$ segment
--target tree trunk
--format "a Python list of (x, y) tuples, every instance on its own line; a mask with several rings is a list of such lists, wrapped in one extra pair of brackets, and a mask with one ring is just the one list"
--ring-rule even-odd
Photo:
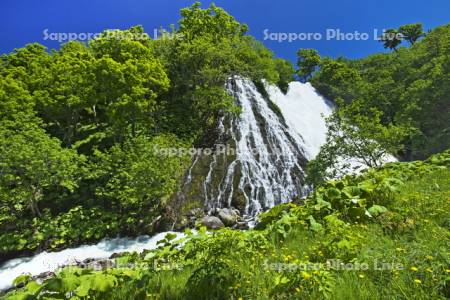
[(38, 217), (39, 218), (41, 217), (41, 213), (38, 206), (37, 200), (40, 196), (41, 193), (40, 193), (39, 189), (33, 186), (32, 188), (32, 192), (30, 198), (30, 208), (34, 217)]

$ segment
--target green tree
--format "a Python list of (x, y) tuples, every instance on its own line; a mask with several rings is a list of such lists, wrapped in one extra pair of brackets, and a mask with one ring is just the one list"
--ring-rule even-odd
[[(134, 137), (140, 132), (152, 130), (155, 126), (155, 116), (159, 111), (158, 95), (167, 91), (170, 85), (170, 81), (164, 69), (163, 64), (159, 59), (155, 57), (151, 49), (151, 40), (145, 36), (142, 27), (134, 27), (128, 30), (122, 31), (106, 32), (97, 39), (93, 40), (90, 44), (93, 52), (97, 59), (93, 66), (95, 75), (96, 89), (96, 99), (99, 103), (99, 108), (104, 110), (107, 123), (111, 125), (121, 140), (129, 129)], [(113, 38), (117, 35), (121, 38)]]
[(403, 38), (409, 42), (412, 46), (420, 37), (424, 36), (423, 25), (420, 23), (417, 23), (413, 24), (408, 24), (400, 26), (398, 32), (402, 34)]
[(449, 87), (449, 79), (450, 62), (449, 57), (450, 25), (446, 25), (431, 30), (424, 38), (417, 41), (413, 47), (403, 47), (394, 53), (379, 53), (360, 59), (352, 60), (339, 58), (334, 60), (329, 58), (323, 58), (320, 67), (310, 81), (318, 90), (322, 94), (330, 99), (342, 98), (347, 103), (359, 100), (364, 106), (363, 114), (371, 108), (375, 108), (382, 112), (381, 121), (383, 125), (395, 124), (415, 128), (412, 135), (404, 140), (404, 149), (401, 154), (403, 159), (424, 159), (435, 153), (441, 152), (450, 147), (450, 129), (449, 124), (450, 112), (448, 103)]
[(12, 117), (21, 112), (23, 113), (30, 114), (33, 112), (34, 105), (33, 100), (31, 96), (28, 91), (26, 84), (22, 81), (14, 79), (13, 75), (8, 75), (4, 77), (0, 77), (0, 120), (14, 118)]
[(374, 109), (364, 113), (360, 112), (363, 107), (360, 102), (356, 101), (348, 105), (341, 104), (340, 108), (336, 109), (334, 113), (326, 119), (327, 127), (327, 133), (326, 142), (321, 148), (319, 153), (316, 158), (309, 163), (307, 168), (308, 178), (308, 183), (316, 186), (327, 180), (341, 176), (350, 171), (357, 171), (361, 166), (370, 168), (374, 167), (378, 167), (391, 155), (396, 155), (403, 147), (402, 141), (410, 134), (410, 128), (391, 124), (386, 126), (381, 123), (382, 113)]
[(20, 216), (27, 207), (34, 217), (41, 217), (41, 212), (38, 204), (46, 198), (46, 191), (53, 189), (73, 191), (76, 187), (82, 175), (84, 158), (72, 150), (62, 148), (60, 142), (55, 138), (49, 137), (41, 127), (41, 123), (34, 117), (28, 115), (18, 114), (15, 120), (1, 120), (0, 125), (0, 192), (2, 204), (9, 208), (10, 213)]
[(297, 53), (297, 59), (298, 57), (297, 63), (298, 69), (297, 73), (300, 77), (302, 79), (305, 81), (312, 76), (313, 72), (316, 70), (319, 65), (321, 60), (320, 56), (317, 51), (318, 50), (312, 49), (300, 49)]
[(70, 147), (76, 141), (84, 137), (82, 127), (95, 122), (95, 76), (93, 70), (93, 66), (95, 59), (89, 49), (85, 45), (78, 42), (69, 42), (61, 47), (60, 51), (52, 53), (51, 61), (47, 67), (47, 77), (43, 79), (33, 92), (34, 101), (41, 117), (51, 125), (48, 128), (49, 133), (58, 138), (62, 141), (63, 145)]
[(196, 2), (191, 6), (181, 10), (181, 14), (182, 18), (179, 22), (179, 32), (184, 40), (191, 40), (201, 36), (208, 36), (215, 41), (219, 41), (223, 38), (231, 39), (235, 37), (242, 37), (248, 30), (248, 26), (237, 21), (223, 9), (211, 4), (209, 8), (202, 10), (200, 2)]
[(290, 82), (294, 80), (294, 76), (295, 72), (294, 68), (290, 62), (286, 60), (282, 59), (276, 59), (275, 62), (275, 67), (279, 77), (277, 84), (281, 90), (285, 93), (287, 92), (288, 88)]
[(145, 218), (149, 220), (155, 217), (168, 199), (176, 189), (184, 171), (190, 161), (190, 157), (185, 150), (188, 146), (174, 135), (162, 135), (149, 138), (141, 135), (127, 140), (122, 145), (118, 144), (106, 152), (96, 151), (95, 158), (97, 165), (95, 176), (100, 183), (96, 190), (96, 196), (108, 204), (112, 209), (125, 217), (127, 225), (132, 229), (137, 218), (127, 218), (131, 216)]
[(365, 89), (361, 84), (361, 77), (357, 71), (349, 66), (344, 62), (327, 58), (323, 58), (320, 64), (320, 71), (310, 80), (314, 85), (322, 94), (330, 99), (342, 99), (347, 103), (351, 102), (358, 94), (356, 94)]
[(384, 48), (389, 49), (396, 51), (397, 51), (397, 47), (401, 44), (402, 40), (402, 36), (400, 32), (398, 30), (394, 29), (387, 29), (380, 38), (379, 41), (383, 43)]

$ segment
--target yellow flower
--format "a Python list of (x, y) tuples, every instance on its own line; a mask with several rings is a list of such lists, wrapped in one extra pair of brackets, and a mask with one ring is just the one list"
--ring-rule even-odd
[(239, 297), (238, 300), (243, 300), (243, 298), (241, 297)]
[(419, 270), (415, 267), (411, 267), (410, 270), (414, 272), (417, 272)]
[(359, 274), (358, 276), (359, 278), (363, 278), (366, 277), (362, 274)]
[(303, 271), (302, 273), (301, 273), (303, 278), (307, 280), (308, 279), (312, 277), (309, 273)]
[(298, 288), (295, 288), (296, 292), (299, 293), (302, 291)]
[(427, 268), (426, 271), (430, 273), (432, 273), (433, 272), (431, 268)]
[(450, 269), (448, 269), (447, 268), (446, 273), (450, 273)]
[(429, 260), (433, 260), (433, 256), (432, 256), (429, 255), (425, 257)]
[(414, 279), (414, 282), (418, 284), (421, 284), (421, 280), (417, 279)]

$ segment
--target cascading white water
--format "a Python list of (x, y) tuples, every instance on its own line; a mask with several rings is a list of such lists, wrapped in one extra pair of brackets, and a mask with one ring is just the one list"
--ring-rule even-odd
[[(230, 94), (234, 96), (242, 110), (238, 117), (225, 116), (219, 120), (217, 140), (233, 145), (235, 152), (235, 157), (226, 163), (225, 171), (218, 166), (224, 159), (222, 153), (214, 153), (209, 161), (209, 166), (203, 181), (202, 188), (205, 206), (211, 214), (216, 208), (235, 206), (238, 196), (245, 199), (245, 208), (240, 207), (245, 215), (254, 216), (263, 210), (272, 207), (277, 204), (290, 201), (294, 198), (304, 196), (304, 170), (307, 160), (312, 159), (319, 151), (320, 146), (325, 142), (326, 129), (324, 117), (329, 116), (333, 109), (333, 105), (328, 101), (319, 95), (311, 85), (297, 82), (290, 83), (287, 95), (283, 94), (278, 87), (266, 83), (265, 88), (269, 97), (264, 97), (250, 80), (237, 77), (230, 80), (227, 87)], [(281, 113), (277, 111), (273, 104), (279, 107)], [(194, 162), (198, 161), (200, 157), (195, 157)]]
[(23, 274), (29, 274), (33, 276), (46, 272), (52, 272), (61, 267), (79, 262), (81, 262), (86, 259), (105, 259), (110, 257), (113, 253), (128, 252), (141, 252), (145, 249), (155, 249), (157, 246), (157, 242), (163, 239), (167, 233), (172, 233), (177, 234), (177, 238), (181, 238), (185, 234), (172, 232), (163, 232), (152, 237), (146, 236), (141, 236), (134, 239), (125, 238), (105, 239), (94, 245), (85, 245), (56, 252), (43, 252), (31, 257), (26, 257), (13, 259), (6, 262), (0, 266), (0, 290), (6, 289), (12, 286), (13, 280), (17, 277)]
[(283, 94), (279, 88), (273, 85), (266, 84), (266, 89), (271, 99), (280, 109), (289, 127), (293, 128), (301, 139), (299, 142), (304, 150), (308, 160), (313, 159), (319, 152), (321, 146), (325, 143), (327, 130), (325, 120), (326, 117), (330, 116), (334, 108), (334, 104), (317, 93), (314, 87), (310, 83), (290, 82), (287, 94)]
[[(320, 147), (326, 142), (327, 131), (325, 118), (330, 116), (335, 108), (335, 104), (319, 95), (313, 86), (309, 83), (290, 82), (287, 94), (283, 94), (276, 86), (266, 84), (266, 88), (272, 101), (280, 108), (289, 127), (293, 128), (302, 138), (300, 142), (308, 160), (314, 159), (320, 151)], [(367, 168), (365, 163), (355, 158), (340, 159), (341, 166), (348, 165), (348, 167), (343, 169), (341, 176), (350, 173), (357, 173)], [(398, 161), (394, 156), (388, 154), (381, 158), (380, 163), (384, 163)]]
[(284, 123), (283, 117), (278, 115), (270, 106), (269, 100), (264, 98), (250, 80), (240, 78), (236, 78), (228, 84), (228, 90), (236, 99), (242, 110), (238, 117), (222, 117), (219, 121), (218, 131), (219, 139), (223, 136), (229, 136), (235, 148), (235, 159), (228, 163), (226, 170), (214, 184), (213, 179), (218, 177), (213, 175), (222, 154), (213, 154), (203, 185), (206, 206), (210, 211), (225, 206), (232, 206), (233, 199), (238, 192), (245, 200), (244, 214), (254, 216), (263, 210), (280, 203), (291, 201), (295, 197), (302, 196), (302, 186), (303, 170), (305, 161), (301, 139), (295, 131)]

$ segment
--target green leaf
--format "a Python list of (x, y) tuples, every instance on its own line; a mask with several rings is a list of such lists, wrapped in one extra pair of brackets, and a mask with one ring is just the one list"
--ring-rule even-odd
[(21, 275), (14, 279), (13, 284), (15, 286), (17, 286), (21, 284), (24, 284), (30, 280), (31, 276), (30, 274), (23, 274), (25, 275)]
[(26, 285), (25, 290), (29, 293), (36, 296), (43, 288), (43, 285), (36, 283), (38, 282), (32, 281)]
[(62, 286), (63, 288), (62, 281), (60, 278), (51, 278), (45, 281), (45, 289), (51, 291), (57, 292), (61, 292), (63, 291)]
[(177, 234), (173, 233), (169, 233), (165, 235), (165, 239), (168, 241), (170, 241), (176, 238), (177, 236)]
[(386, 207), (378, 205), (374, 205), (368, 209), (368, 211), (370, 214), (370, 215), (375, 217), (388, 211), (388, 209)]
[(327, 198), (331, 200), (340, 198), (341, 194), (340, 190), (336, 188), (329, 188), (326, 193)]
[(316, 222), (316, 221), (313, 216), (309, 216), (308, 219), (310, 223), (310, 227), (312, 231), (318, 232), (323, 230), (323, 226), (320, 223)]
[(78, 287), (75, 292), (76, 292), (77, 295), (81, 297), (85, 297), (89, 295), (89, 291), (91, 290), (91, 282), (87, 280), (82, 280), (81, 284)]
[(105, 292), (109, 290), (114, 287), (117, 283), (117, 279), (113, 276), (111, 275), (97, 274), (99, 275), (94, 275), (92, 282), (91, 288), (96, 291)]

